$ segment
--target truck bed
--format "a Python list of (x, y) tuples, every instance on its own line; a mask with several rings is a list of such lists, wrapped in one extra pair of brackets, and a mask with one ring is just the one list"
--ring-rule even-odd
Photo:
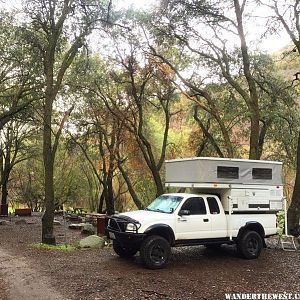
[(227, 214), (226, 216), (227, 222), (227, 226), (228, 230), (227, 233), (227, 237), (229, 237), (231, 232), (232, 233), (232, 237), (236, 237), (241, 227), (245, 225), (245, 223), (250, 222), (256, 222), (260, 223), (263, 227), (265, 232), (265, 236), (275, 235), (277, 233), (276, 222), (276, 214), (232, 214), (231, 216)]

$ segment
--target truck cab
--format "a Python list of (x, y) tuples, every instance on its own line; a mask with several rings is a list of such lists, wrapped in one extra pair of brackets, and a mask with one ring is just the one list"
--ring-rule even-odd
[(200, 239), (223, 238), (227, 238), (227, 222), (224, 210), (218, 197), (213, 195), (201, 195), (191, 194), (186, 197), (178, 211), (176, 226), (176, 239), (177, 241), (189, 239)]

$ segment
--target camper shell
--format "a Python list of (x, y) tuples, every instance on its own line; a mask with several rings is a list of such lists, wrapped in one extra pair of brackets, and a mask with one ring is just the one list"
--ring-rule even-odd
[(166, 187), (172, 187), (189, 188), (192, 193), (196, 193), (217, 194), (221, 200), (225, 212), (240, 213), (244, 212), (259, 213), (275, 213), (283, 209), (283, 199), (282, 166), (282, 162), (221, 158), (209, 158), (198, 157), (194, 158), (190, 158), (170, 160), (166, 161)]

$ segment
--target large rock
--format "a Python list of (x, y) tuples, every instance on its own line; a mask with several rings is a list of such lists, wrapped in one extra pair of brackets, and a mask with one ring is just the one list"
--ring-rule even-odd
[(87, 237), (81, 240), (80, 239), (79, 246), (81, 248), (103, 248), (105, 244), (105, 243), (104, 239), (96, 235), (91, 235)]
[(91, 235), (95, 234), (95, 230), (93, 225), (88, 223), (86, 223), (82, 228), (82, 229), (81, 233), (83, 234), (87, 234)]
[(4, 220), (0, 220), (0, 225), (8, 225), (11, 223), (8, 221)]
[(24, 219), (17, 219), (16, 221), (15, 219), (15, 224), (18, 225), (22, 225), (27, 224), (27, 221)]

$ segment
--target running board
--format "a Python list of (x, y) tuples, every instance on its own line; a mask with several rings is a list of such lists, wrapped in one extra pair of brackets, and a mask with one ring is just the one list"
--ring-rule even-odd
[(230, 241), (230, 239), (228, 238), (215, 238), (211, 239), (199, 239), (181, 240), (176, 240), (175, 243), (175, 247), (178, 246), (190, 246), (207, 245), (211, 245), (230, 244), (234, 244), (234, 241)]

